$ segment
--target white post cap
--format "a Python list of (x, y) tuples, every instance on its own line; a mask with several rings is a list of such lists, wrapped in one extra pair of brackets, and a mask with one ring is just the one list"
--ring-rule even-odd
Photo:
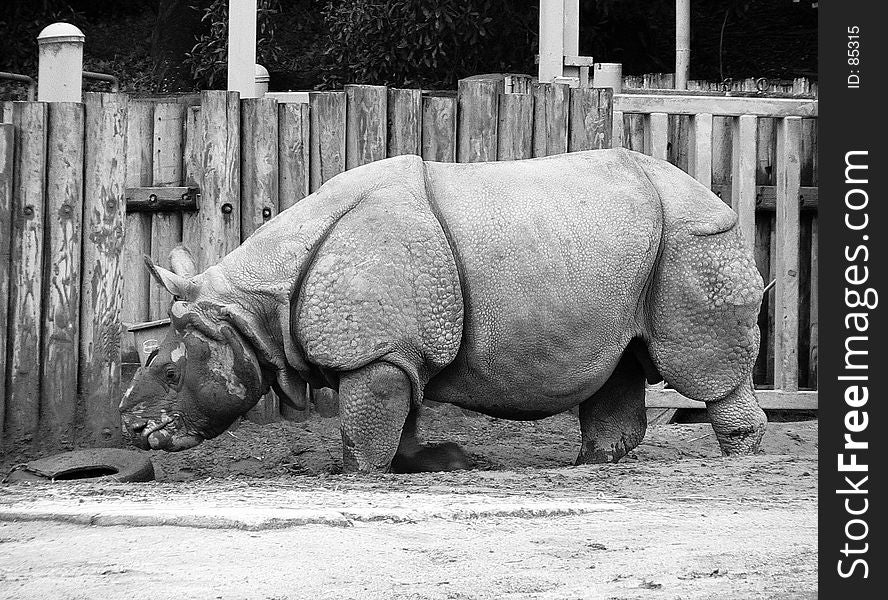
[(83, 32), (77, 26), (63, 22), (58, 22), (45, 27), (40, 33), (37, 38), (39, 44), (67, 42), (76, 42), (83, 43), (85, 39)]

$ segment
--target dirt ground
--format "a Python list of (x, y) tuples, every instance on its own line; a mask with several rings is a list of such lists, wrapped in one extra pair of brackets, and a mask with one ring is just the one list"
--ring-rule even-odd
[(364, 476), (342, 475), (337, 419), (314, 418), (304, 423), (242, 424), (236, 429), (185, 453), (152, 455), (159, 482), (143, 484), (81, 482), (0, 486), (0, 598), (118, 598), (151, 597), (295, 599), (300, 598), (496, 599), (501, 598), (816, 598), (817, 496), (817, 421), (770, 423), (760, 456), (722, 459), (708, 423), (652, 426), (643, 444), (617, 465), (571, 467), (578, 448), (578, 426), (569, 414), (526, 424), (467, 414), (444, 405), (427, 411), (422, 426), (429, 441), (453, 440), (462, 444), (476, 463), (476, 470), (452, 473)]

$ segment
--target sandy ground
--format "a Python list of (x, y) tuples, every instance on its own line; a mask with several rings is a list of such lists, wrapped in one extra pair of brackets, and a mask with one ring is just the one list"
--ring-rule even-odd
[(472, 598), (816, 598), (817, 504), (816, 422), (771, 423), (761, 456), (722, 459), (706, 423), (652, 427), (643, 445), (618, 465), (570, 467), (578, 446), (575, 421), (567, 414), (535, 423), (516, 423), (466, 415), (442, 407), (427, 414), (426, 435), (433, 440), (454, 439), (464, 444), (479, 467), (473, 471), (442, 474), (359, 476), (337, 474), (340, 463), (335, 419), (258, 426), (248, 423), (187, 453), (154, 456), (159, 482), (147, 484), (76, 482), (61, 484), (20, 484), (0, 488), (0, 598), (339, 598), (467, 599)]

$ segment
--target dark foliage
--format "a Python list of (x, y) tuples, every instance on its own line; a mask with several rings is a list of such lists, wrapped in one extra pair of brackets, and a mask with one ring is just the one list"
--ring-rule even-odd
[(403, 86), (453, 87), (459, 78), (483, 72), (526, 71), (532, 69), (537, 12), (525, 3), (512, 0), (353, 0), (344, 2), (329, 0), (323, 10), (324, 23), (329, 34), (325, 54), (330, 64), (324, 75), (325, 83), (334, 86), (344, 83), (373, 83)]
[[(492, 72), (535, 73), (538, 4), (511, 0), (260, 0), (259, 60), (272, 73), (271, 89), (307, 89), (339, 86), (348, 82), (452, 88), (459, 77)], [(37, 76), (37, 35), (44, 26), (61, 19), (79, 26), (87, 36), (84, 58), (86, 69), (118, 75), (125, 91), (154, 94), (224, 86), (227, 27), (226, 0), (3, 0), (0, 15), (0, 69)], [(786, 0), (714, 0), (692, 3), (692, 78), (712, 80), (726, 78), (816, 76), (817, 11), (810, 2)], [(581, 0), (580, 53), (605, 62), (623, 62), (625, 74), (673, 71), (674, 42), (674, 0)], [(1, 96), (23, 98), (23, 88), (0, 83)]]

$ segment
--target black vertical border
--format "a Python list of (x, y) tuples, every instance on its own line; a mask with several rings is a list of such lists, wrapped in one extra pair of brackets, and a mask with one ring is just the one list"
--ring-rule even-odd
[[(888, 569), (885, 547), (888, 543), (881, 517), (886, 510), (885, 446), (888, 442), (888, 422), (885, 408), (888, 391), (881, 376), (887, 371), (885, 314), (888, 309), (888, 290), (885, 285), (888, 268), (888, 197), (885, 184), (888, 174), (884, 148), (888, 142), (888, 97), (880, 91), (888, 74), (886, 44), (888, 32), (884, 3), (864, 0), (819, 1), (819, 220), (820, 226), (819, 405), (820, 467), (819, 490), (819, 598), (885, 598)], [(846, 404), (845, 393), (851, 382), (838, 379), (850, 373), (845, 367), (847, 336), (867, 337), (852, 344), (857, 349), (867, 349), (868, 355), (856, 355), (856, 362), (866, 362), (870, 368), (853, 372), (868, 375), (868, 402), (857, 409)], [(868, 442), (868, 449), (855, 451), (844, 448), (848, 411), (866, 411), (868, 423), (864, 431), (851, 434), (854, 440)], [(846, 152), (867, 151), (852, 160), (868, 164), (866, 184), (846, 183)], [(847, 289), (863, 291), (869, 286), (880, 294), (876, 308), (850, 308), (846, 300)], [(851, 211), (846, 207), (846, 193), (855, 188), (865, 190), (868, 202), (863, 210)], [(846, 327), (846, 316), (853, 312), (868, 312), (868, 330), (862, 333)], [(857, 453), (857, 461), (867, 465), (867, 472), (839, 472), (839, 455), (844, 453), (846, 463), (851, 461), (849, 453)], [(846, 282), (846, 269), (856, 264), (859, 269), (850, 275), (860, 277), (864, 266), (868, 267), (868, 281), (855, 286)], [(846, 214), (853, 224), (861, 224), (864, 211), (869, 219), (867, 228), (855, 231), (846, 226)], [(868, 493), (839, 493), (852, 487), (845, 477)], [(862, 204), (864, 196), (858, 192), (851, 193), (852, 204)], [(863, 250), (857, 254), (857, 260), (848, 260), (861, 245), (868, 249), (868, 261)], [(859, 87), (850, 87), (849, 75), (859, 75)], [(857, 517), (847, 512), (846, 499), (851, 510), (868, 509)], [(868, 578), (861, 563), (852, 569), (854, 559), (866, 560)], [(867, 552), (842, 554), (847, 542), (850, 548)], [(846, 527), (853, 537), (867, 536), (857, 541), (847, 538)], [(859, 522), (847, 525), (855, 517), (866, 522), (866, 527)], [(859, 427), (862, 414), (851, 415)], [(850, 37), (854, 27), (859, 27), (858, 38)], [(852, 576), (841, 577), (839, 561), (843, 570)], [(859, 58), (859, 64), (849, 64), (849, 58)], [(848, 55), (854, 49), (860, 50), (857, 57)]]

